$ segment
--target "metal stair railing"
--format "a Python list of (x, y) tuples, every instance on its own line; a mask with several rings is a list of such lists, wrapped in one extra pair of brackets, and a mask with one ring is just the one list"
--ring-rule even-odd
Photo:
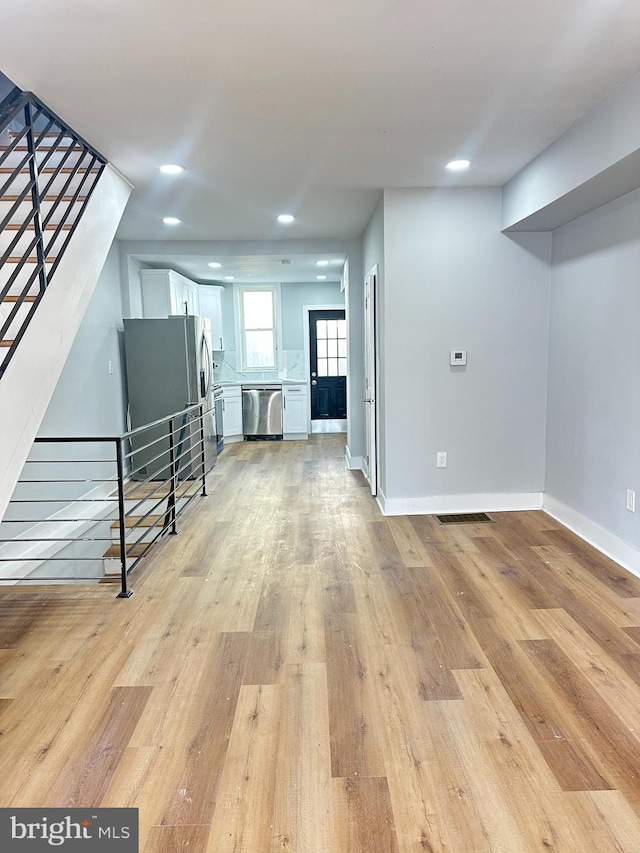
[(108, 161), (31, 92), (22, 92), (4, 104), (0, 110), (0, 310), (0, 379), (19, 344), (60, 262), (104, 168)]
[(24, 584), (120, 582), (119, 598), (130, 598), (129, 575), (159, 539), (168, 534), (178, 534), (177, 520), (196, 498), (207, 495), (207, 444), (215, 450), (215, 436), (205, 437), (205, 410), (201, 402), (120, 435), (108, 436), (37, 437), (0, 526), (0, 584)]

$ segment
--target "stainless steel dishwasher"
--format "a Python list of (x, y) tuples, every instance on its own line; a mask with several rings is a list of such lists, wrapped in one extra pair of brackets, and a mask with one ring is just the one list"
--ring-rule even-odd
[(282, 399), (282, 386), (254, 385), (248, 386), (242, 385), (243, 431), (245, 438), (264, 438), (281, 439), (283, 434)]

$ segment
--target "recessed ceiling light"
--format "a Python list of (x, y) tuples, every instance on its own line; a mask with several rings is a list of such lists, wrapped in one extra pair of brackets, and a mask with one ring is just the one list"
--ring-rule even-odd
[(289, 224), (293, 222), (295, 218), (292, 214), (280, 214), (277, 218), (278, 222), (285, 224)]
[(184, 167), (176, 164), (166, 164), (159, 167), (161, 172), (161, 173), (169, 175), (178, 175), (184, 171)]
[(317, 278), (315, 279), (320, 280), (326, 280), (327, 278), (327, 276), (325, 275), (319, 275), (315, 277)]
[(209, 262), (208, 265), (209, 267), (215, 269), (223, 267), (221, 266), (223, 265), (219, 262)]
[(318, 260), (320, 261), (316, 261), (316, 265), (321, 266), (326, 266), (330, 263), (329, 262), (328, 260)]
[(445, 167), (451, 171), (461, 171), (466, 169), (470, 167), (472, 161), (465, 159), (461, 159), (457, 160), (453, 160), (447, 163)]
[(181, 220), (175, 217), (167, 217), (163, 218), (163, 223), (167, 225), (176, 225), (180, 224)]
[(230, 281), (231, 281), (235, 280), (235, 276), (229, 275), (225, 276), (224, 275), (224, 279)]

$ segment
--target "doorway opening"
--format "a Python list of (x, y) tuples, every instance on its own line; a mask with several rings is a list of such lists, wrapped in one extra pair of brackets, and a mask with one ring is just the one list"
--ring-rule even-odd
[(308, 322), (311, 432), (347, 432), (347, 329), (345, 308), (325, 308), (308, 309)]

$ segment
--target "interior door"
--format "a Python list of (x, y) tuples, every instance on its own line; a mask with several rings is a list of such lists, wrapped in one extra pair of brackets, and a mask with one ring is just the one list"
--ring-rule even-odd
[(347, 418), (346, 387), (347, 361), (347, 339), (345, 310), (310, 310), (309, 315), (310, 370), (311, 382), (311, 420), (343, 419)]
[(364, 396), (365, 412), (365, 475), (369, 482), (372, 495), (377, 495), (378, 470), (377, 401), (376, 345), (376, 291), (377, 265), (372, 272), (368, 274), (365, 280), (365, 322), (364, 326), (365, 336), (365, 392)]

